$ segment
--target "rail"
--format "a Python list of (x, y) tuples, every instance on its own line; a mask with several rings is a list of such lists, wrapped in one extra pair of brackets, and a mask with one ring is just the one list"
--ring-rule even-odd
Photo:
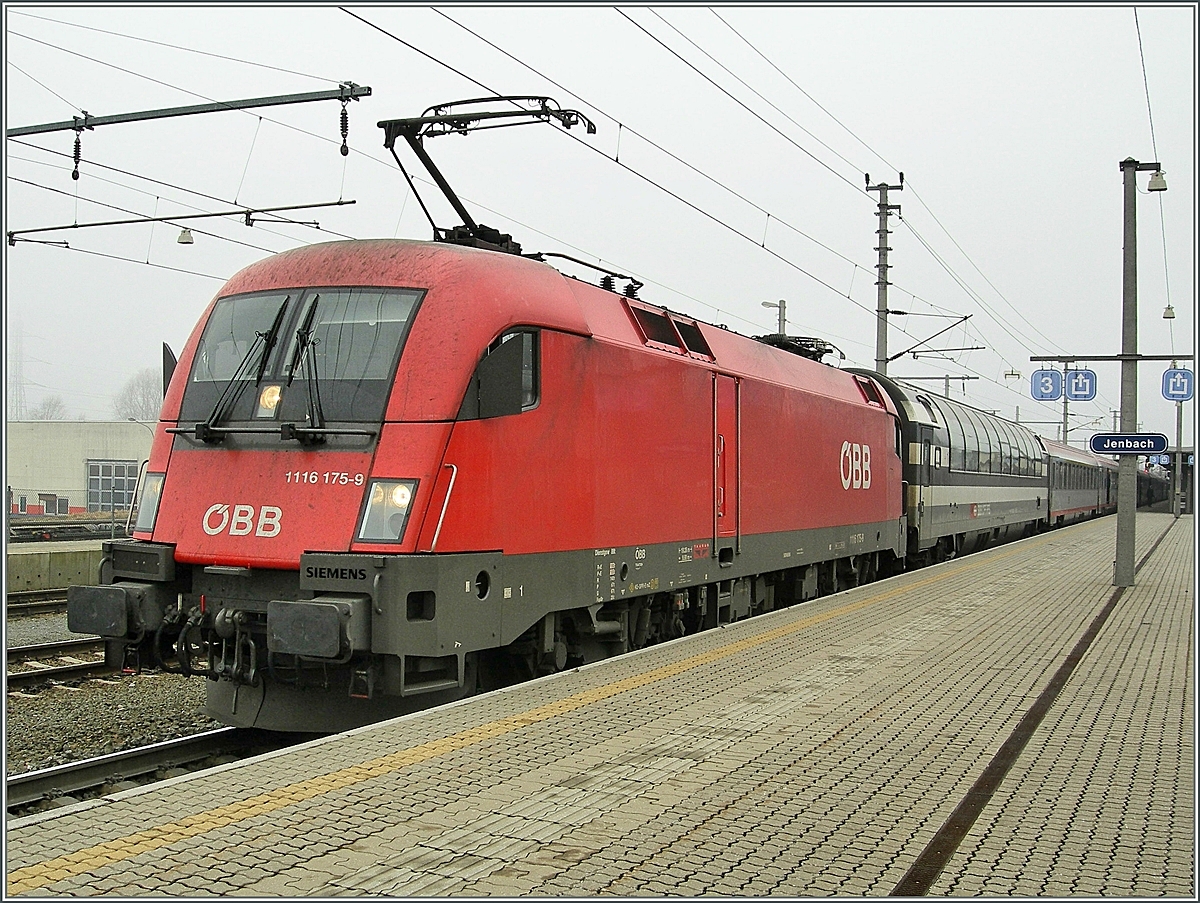
[(239, 753), (254, 754), (280, 748), (310, 739), (313, 735), (285, 735), (254, 729), (224, 727), (215, 730), (54, 767), (13, 775), (6, 779), (7, 807), (10, 811), (47, 799), (99, 790), (105, 786), (146, 776), (164, 769), (194, 764), (215, 756)]

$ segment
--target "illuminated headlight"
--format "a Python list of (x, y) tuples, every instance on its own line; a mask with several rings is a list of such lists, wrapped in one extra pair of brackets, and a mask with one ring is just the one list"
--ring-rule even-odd
[(159, 507), (166, 473), (147, 473), (139, 501), (137, 519), (133, 530), (140, 532), (152, 532)]
[(401, 540), (404, 532), (417, 484), (416, 480), (397, 481), (371, 481), (368, 487), (366, 501), (357, 537), (360, 541), (393, 543)]
[(282, 394), (282, 387), (275, 384), (270, 384), (263, 387), (259, 395), (255, 414), (255, 418), (274, 418), (277, 413)]

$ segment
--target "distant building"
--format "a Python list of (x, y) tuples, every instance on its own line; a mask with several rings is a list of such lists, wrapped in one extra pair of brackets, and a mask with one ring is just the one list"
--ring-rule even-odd
[(104, 422), (80, 421), (8, 421), (5, 469), (8, 509), (11, 514), (61, 515), (128, 511), (133, 502), (140, 467), (149, 455), (154, 424), (128, 421)]

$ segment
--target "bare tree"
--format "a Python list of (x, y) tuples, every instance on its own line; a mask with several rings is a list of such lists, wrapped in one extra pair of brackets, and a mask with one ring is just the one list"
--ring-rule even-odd
[(30, 420), (64, 420), (67, 416), (66, 406), (61, 396), (57, 395), (49, 395), (27, 412)]
[(113, 399), (113, 409), (117, 416), (123, 419), (132, 419), (142, 421), (157, 420), (162, 405), (163, 397), (161, 385), (161, 375), (153, 368), (146, 368), (139, 371), (127, 381), (121, 390)]

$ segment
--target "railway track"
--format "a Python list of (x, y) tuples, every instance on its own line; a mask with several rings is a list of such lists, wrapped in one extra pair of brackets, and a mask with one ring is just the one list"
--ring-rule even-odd
[(14, 618), (29, 617), (43, 614), (65, 612), (67, 607), (67, 592), (66, 587), (46, 590), (18, 591), (10, 591), (5, 593), (5, 612), (7, 617)]
[(313, 739), (316, 735), (297, 735), (231, 727), (226, 727), (203, 733), (109, 754), (77, 762), (10, 776), (6, 779), (7, 811), (11, 814), (22, 814), (51, 805), (61, 805), (130, 788), (134, 783), (146, 783), (180, 775), (179, 769), (197, 771), (248, 756), (270, 751)]
[(17, 646), (6, 649), (6, 682), (9, 690), (33, 687), (53, 681), (71, 680), (102, 674), (110, 674), (118, 670), (104, 663), (104, 642), (96, 637), (66, 640), (29, 646)]

